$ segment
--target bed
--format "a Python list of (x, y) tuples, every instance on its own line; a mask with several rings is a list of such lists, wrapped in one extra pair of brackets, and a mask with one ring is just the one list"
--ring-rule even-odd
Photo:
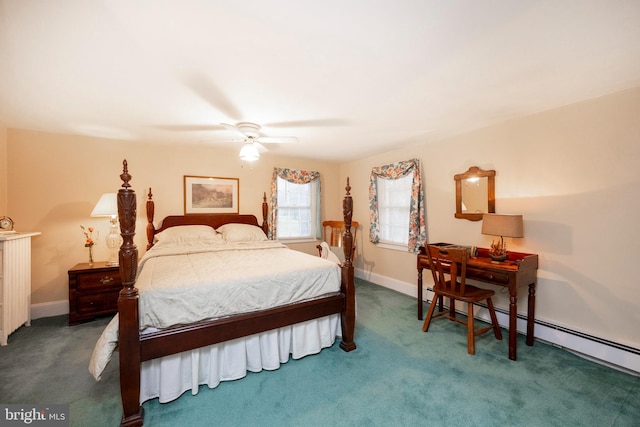
[[(196, 370), (206, 365), (216, 365), (219, 355), (240, 346), (251, 360), (253, 348), (257, 353), (258, 365), (247, 370), (275, 369), (292, 354), (294, 359), (316, 353), (328, 346), (339, 336), (341, 349), (347, 352), (354, 350), (355, 304), (354, 271), (351, 258), (353, 238), (350, 230), (353, 206), (348, 178), (343, 205), (344, 220), (347, 225), (344, 235), (345, 261), (339, 265), (318, 257), (291, 250), (275, 241), (266, 241), (268, 204), (264, 195), (262, 206), (263, 220), (261, 226), (254, 215), (228, 214), (169, 216), (163, 219), (159, 228), (154, 227), (155, 202), (149, 189), (147, 204), (147, 251), (140, 261), (134, 241), (136, 217), (136, 195), (130, 184), (131, 176), (125, 159), (121, 176), (123, 183), (118, 192), (118, 211), (123, 242), (120, 249), (119, 260), (123, 286), (118, 302), (118, 314), (110, 324), (112, 335), (116, 334), (120, 366), (120, 381), (123, 410), (122, 426), (138, 426), (144, 424), (141, 402), (155, 395), (146, 391), (154, 386), (162, 365), (166, 365), (179, 377), (190, 377), (194, 395), (201, 383), (215, 384), (220, 378), (211, 379)], [(236, 265), (227, 270), (244, 269), (244, 277), (228, 280), (242, 282), (242, 292), (232, 290), (238, 288), (215, 288), (215, 292), (205, 292), (198, 285), (195, 300), (181, 300), (191, 285), (189, 277), (199, 278), (203, 275), (200, 270), (183, 272), (173, 262), (199, 267), (214, 274), (218, 283), (231, 274), (218, 266)], [(174, 239), (178, 229), (178, 240), (183, 238), (182, 230), (199, 230), (197, 239), (204, 240), (212, 249), (202, 249), (205, 243), (195, 241), (184, 253), (176, 254), (165, 243)], [(229, 310), (227, 303), (204, 302), (207, 294), (227, 294), (240, 305)], [(248, 233), (255, 237), (256, 243), (247, 244), (232, 237)], [(290, 284), (295, 289), (290, 297), (280, 295)], [(213, 230), (214, 236), (202, 237), (203, 227)], [(271, 287), (257, 293), (253, 289), (271, 282)], [(286, 259), (287, 269), (279, 267), (276, 259)], [(101, 340), (112, 341), (106, 329)], [(225, 257), (223, 261), (209, 261), (209, 257)], [(259, 356), (266, 349), (275, 357)], [(315, 344), (309, 345), (308, 330), (312, 339)], [(175, 392), (181, 394), (184, 390), (180, 388)], [(188, 256), (188, 261), (178, 261)], [(255, 365), (250, 359), (248, 365)]]

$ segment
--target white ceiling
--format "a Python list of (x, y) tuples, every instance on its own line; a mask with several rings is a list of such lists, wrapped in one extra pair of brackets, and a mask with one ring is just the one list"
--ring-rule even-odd
[(640, 84), (640, 1), (636, 0), (277, 0), (264, 1), (221, 0), (0, 0), (0, 126), (145, 141), (209, 144), (232, 137), (228, 131), (206, 129), (214, 125), (247, 121), (261, 124), (266, 136), (298, 136), (299, 143), (268, 145), (272, 153), (332, 160), (350, 160), (408, 144), (425, 143), (508, 119), (591, 98)]

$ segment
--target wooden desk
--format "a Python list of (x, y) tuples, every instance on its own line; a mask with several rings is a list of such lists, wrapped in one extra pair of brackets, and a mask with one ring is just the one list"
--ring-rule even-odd
[[(517, 300), (518, 288), (524, 285), (528, 285), (528, 298), (527, 321), (526, 344), (532, 347), (534, 339), (535, 291), (537, 280), (538, 255), (510, 251), (508, 260), (498, 263), (492, 261), (489, 257), (487, 248), (478, 248), (478, 256), (469, 259), (467, 266), (467, 278), (508, 288), (510, 297), (509, 310), (509, 359), (516, 360), (517, 346)], [(429, 270), (428, 260), (423, 246), (417, 257), (418, 281), (418, 319), (423, 320), (423, 286), (422, 273), (423, 269)]]

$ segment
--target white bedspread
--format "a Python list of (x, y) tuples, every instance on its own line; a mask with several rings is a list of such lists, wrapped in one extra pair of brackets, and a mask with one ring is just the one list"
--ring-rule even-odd
[(321, 258), (290, 249), (276, 241), (245, 243), (224, 243), (209, 245), (172, 246), (149, 250), (142, 259), (136, 284), (140, 295), (140, 327), (166, 328), (174, 325), (194, 323), (200, 320), (260, 310), (329, 294), (340, 291), (341, 272), (336, 264)]
[[(158, 329), (236, 314), (270, 308), (334, 293), (340, 291), (341, 269), (333, 262), (290, 249), (278, 242), (265, 241), (248, 243), (219, 242), (214, 244), (195, 242), (189, 245), (159, 247), (150, 249), (140, 261), (136, 286), (139, 291), (140, 325), (142, 332), (146, 329)], [(110, 359), (117, 343), (118, 316), (105, 329), (94, 349), (88, 370), (98, 380)], [(322, 347), (332, 344), (335, 334), (330, 343), (324, 342)]]

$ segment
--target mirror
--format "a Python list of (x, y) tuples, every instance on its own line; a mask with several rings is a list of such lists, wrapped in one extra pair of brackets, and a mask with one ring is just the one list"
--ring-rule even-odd
[(456, 210), (455, 217), (475, 221), (481, 220), (484, 213), (495, 213), (495, 170), (490, 170), (486, 171), (472, 165), (466, 172), (454, 176), (456, 187)]

